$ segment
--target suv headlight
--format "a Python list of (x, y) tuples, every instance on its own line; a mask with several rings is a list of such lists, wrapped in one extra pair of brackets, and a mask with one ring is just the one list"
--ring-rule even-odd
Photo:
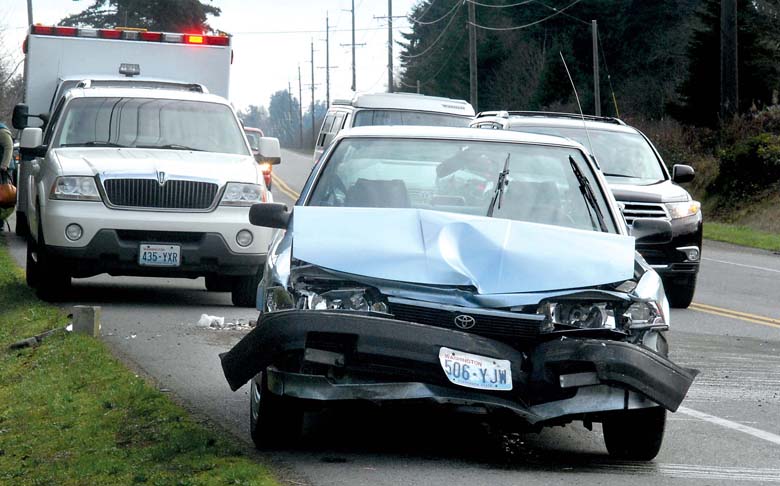
[(87, 176), (63, 176), (57, 178), (52, 186), (49, 199), (90, 201), (102, 201), (94, 178)]
[(634, 301), (624, 315), (626, 329), (668, 329), (670, 322), (670, 311), (668, 301), (665, 294), (660, 276), (653, 270), (648, 270), (641, 277), (636, 287), (630, 295)]
[(229, 182), (226, 187), (220, 204), (224, 206), (235, 206), (246, 207), (265, 201), (265, 191), (264, 186), (257, 184), (239, 183)]
[(697, 201), (691, 200), (691, 201), (676, 203), (666, 203), (665, 205), (672, 220), (696, 215), (700, 210), (701, 204)]

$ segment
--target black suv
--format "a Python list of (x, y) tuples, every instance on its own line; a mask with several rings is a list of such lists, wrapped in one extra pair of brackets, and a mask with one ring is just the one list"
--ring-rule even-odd
[(577, 141), (593, 152), (629, 225), (637, 218), (657, 217), (670, 221), (673, 229), (673, 240), (666, 244), (638, 244), (637, 249), (646, 260), (663, 278), (666, 293), (672, 307), (687, 308), (693, 299), (701, 254), (702, 234), (702, 216), (699, 202), (694, 200), (686, 190), (678, 185), (693, 180), (694, 170), (688, 165), (674, 165), (670, 174), (660, 155), (648, 138), (638, 130), (615, 118), (563, 113), (518, 111), (480, 112), (470, 126), (478, 128), (499, 129), (563, 136)]

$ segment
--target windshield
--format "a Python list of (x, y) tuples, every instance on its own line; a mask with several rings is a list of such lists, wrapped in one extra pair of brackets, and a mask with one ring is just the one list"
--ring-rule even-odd
[(149, 148), (163, 148), (249, 155), (240, 127), (229, 107), (218, 103), (164, 99), (136, 98), (79, 98), (71, 101), (63, 115), (53, 146), (58, 147), (87, 146), (103, 146)]
[(472, 118), (459, 115), (424, 112), (396, 110), (383, 110), (373, 109), (371, 110), (361, 110), (356, 113), (353, 125), (354, 127), (365, 126), (388, 125), (436, 126), (457, 127), (467, 127)]
[[(492, 217), (600, 231), (599, 213), (604, 215), (607, 232), (616, 232), (603, 194), (581, 152), (577, 149), (543, 145), (455, 140), (361, 138), (347, 138), (341, 141), (327, 161), (309, 199), (309, 206), (416, 208), (474, 215), (488, 216), (492, 209)], [(588, 183), (594, 198), (584, 197), (580, 181), (572, 168), (572, 159)]]
[[(639, 133), (628, 133), (606, 130), (589, 130), (590, 138), (592, 145), (592, 151), (597, 159), (604, 174), (614, 182), (643, 185), (665, 180), (665, 176), (658, 159), (648, 142)], [(584, 128), (570, 128), (527, 126), (512, 126), (511, 130), (554, 135), (566, 137), (576, 141), (586, 147), (591, 146)]]

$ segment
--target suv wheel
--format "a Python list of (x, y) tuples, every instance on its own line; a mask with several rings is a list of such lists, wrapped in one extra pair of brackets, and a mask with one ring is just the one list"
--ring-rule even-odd
[(207, 275), (205, 278), (205, 284), (207, 291), (214, 292), (230, 292), (232, 289), (233, 280), (229, 277), (214, 275)]
[(250, 307), (254, 308), (256, 306), (257, 290), (259, 284), (262, 277), (262, 270), (256, 274), (251, 276), (234, 277), (231, 292), (232, 302), (235, 306), (242, 307)]
[(268, 388), (266, 374), (260, 373), (251, 380), (250, 393), (250, 434), (253, 442), (257, 448), (261, 449), (288, 446), (294, 443), (301, 436), (303, 425), (303, 409), (292, 400), (272, 393)]
[(61, 300), (71, 284), (71, 276), (51, 258), (46, 250), (44, 236), (39, 216), (38, 229), (38, 241), (28, 240), (27, 246), (26, 279), (29, 286), (37, 290), (38, 297), (43, 300), (52, 302)]
[(679, 308), (683, 309), (689, 307), (693, 299), (696, 287), (697, 275), (695, 274), (684, 279), (664, 281), (664, 286), (669, 303), (672, 308)]
[(20, 237), (25, 238), (29, 236), (29, 231), (27, 218), (25, 213), (17, 212), (16, 217), (15, 229), (15, 233)]
[(666, 415), (666, 409), (658, 407), (644, 409), (621, 411), (614, 412), (602, 422), (602, 426), (605, 443), (610, 456), (621, 459), (647, 461), (652, 460), (658, 453), (662, 444), (665, 429)]

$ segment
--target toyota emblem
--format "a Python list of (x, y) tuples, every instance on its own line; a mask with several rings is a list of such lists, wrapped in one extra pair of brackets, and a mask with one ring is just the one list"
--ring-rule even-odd
[(454, 318), (454, 322), (457, 327), (464, 330), (470, 329), (474, 327), (477, 321), (471, 316), (462, 314), (458, 315)]

